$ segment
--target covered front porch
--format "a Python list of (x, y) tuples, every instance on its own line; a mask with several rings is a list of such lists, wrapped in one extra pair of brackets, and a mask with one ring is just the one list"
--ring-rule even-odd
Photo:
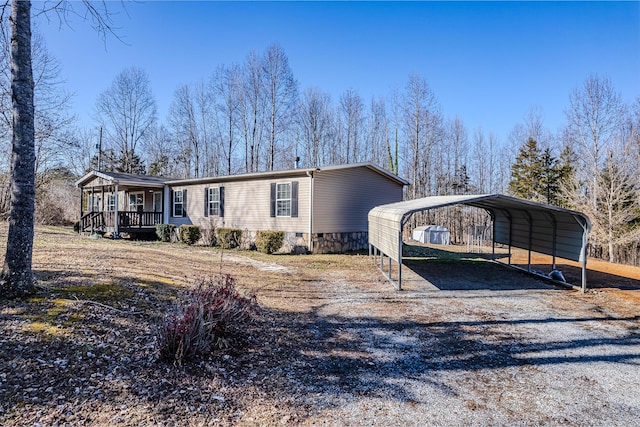
[(164, 184), (166, 178), (160, 177), (144, 176), (113, 172), (104, 172), (92, 171), (75, 183), (81, 190), (81, 206), (79, 232), (110, 234), (114, 237), (120, 237), (120, 233), (150, 233), (154, 231), (156, 225), (165, 222), (166, 202), (166, 192)]

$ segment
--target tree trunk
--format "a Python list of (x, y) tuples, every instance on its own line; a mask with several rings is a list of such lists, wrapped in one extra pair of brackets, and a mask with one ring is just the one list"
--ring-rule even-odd
[(30, 1), (12, 1), (11, 6), (11, 84), (13, 112), (13, 128), (11, 161), (12, 193), (9, 228), (6, 253), (0, 283), (0, 295), (8, 298), (25, 296), (35, 292), (32, 270), (32, 255), (34, 228), (35, 172), (34, 121), (34, 103), (33, 96), (34, 88), (31, 59), (31, 50)]

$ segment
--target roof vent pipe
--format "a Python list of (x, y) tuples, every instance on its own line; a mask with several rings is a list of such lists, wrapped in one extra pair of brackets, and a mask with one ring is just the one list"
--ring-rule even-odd
[(296, 156), (294, 159), (294, 168), (297, 169), (299, 168), (300, 157)]

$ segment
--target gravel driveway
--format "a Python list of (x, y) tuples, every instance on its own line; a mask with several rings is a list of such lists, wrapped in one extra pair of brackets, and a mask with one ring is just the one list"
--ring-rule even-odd
[[(316, 372), (312, 377), (303, 370), (294, 370), (303, 381), (291, 381), (313, 409), (313, 417), (305, 421), (309, 424), (350, 425), (572, 425), (630, 426), (640, 424), (640, 307), (597, 290), (587, 294), (556, 288), (523, 274), (489, 263), (460, 266), (436, 263), (428, 266), (427, 282), (414, 281), (409, 291), (393, 292), (386, 282), (375, 288), (334, 279), (333, 286), (323, 285), (324, 301), (313, 310), (321, 344), (314, 340), (302, 351), (302, 365)], [(449, 290), (434, 290), (434, 283), (446, 282)]]

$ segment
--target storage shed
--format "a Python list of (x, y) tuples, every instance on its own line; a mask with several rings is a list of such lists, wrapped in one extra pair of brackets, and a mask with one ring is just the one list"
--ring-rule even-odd
[(422, 226), (416, 227), (413, 231), (412, 235), (412, 239), (421, 243), (429, 244), (450, 245), (450, 231), (446, 227), (437, 225), (428, 225), (426, 226)]

